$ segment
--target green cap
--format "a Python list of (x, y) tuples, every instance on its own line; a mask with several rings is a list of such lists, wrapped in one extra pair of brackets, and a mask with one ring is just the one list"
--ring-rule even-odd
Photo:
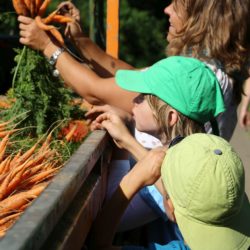
[(209, 121), (225, 110), (223, 96), (217, 79), (215, 75), (205, 63), (193, 58), (178, 56), (173, 56), (162, 60), (156, 63), (145, 71), (125, 70), (118, 70), (115, 77), (117, 84), (122, 88), (131, 91), (147, 94), (152, 94), (158, 97), (181, 113), (198, 122), (203, 123)]
[(250, 245), (250, 205), (245, 192), (244, 170), (242, 161), (227, 141), (214, 135), (202, 134), (194, 134), (187, 137), (175, 146), (169, 149), (163, 162), (161, 171), (163, 183), (169, 196), (173, 202), (175, 215), (178, 225), (188, 246), (193, 250), (220, 250), (224, 249), (229, 250), (238, 249), (247, 250)]

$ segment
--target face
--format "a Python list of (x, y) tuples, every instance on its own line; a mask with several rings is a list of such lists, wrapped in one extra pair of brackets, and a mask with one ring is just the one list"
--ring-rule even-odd
[(153, 112), (150, 106), (146, 100), (143, 94), (140, 94), (133, 100), (134, 104), (132, 111), (135, 122), (136, 128), (137, 130), (142, 132), (146, 132), (157, 137), (159, 137), (158, 133), (159, 129), (159, 127), (154, 117)]
[(174, 213), (174, 207), (172, 202), (162, 182), (161, 181), (162, 185), (162, 189), (163, 193), (162, 192), (163, 198), (163, 202), (164, 206), (167, 216), (172, 222), (176, 222), (176, 219)]
[(164, 9), (164, 13), (169, 16), (169, 22), (170, 24), (168, 33), (167, 37), (167, 41), (170, 42), (182, 28), (183, 26), (183, 22), (185, 17), (184, 8), (177, 3), (172, 3)]

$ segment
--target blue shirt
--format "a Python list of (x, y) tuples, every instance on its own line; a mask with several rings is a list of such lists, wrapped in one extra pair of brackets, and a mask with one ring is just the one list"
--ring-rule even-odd
[(142, 247), (138, 246), (126, 246), (122, 247), (122, 250), (190, 250), (190, 248), (189, 247), (185, 245), (183, 241), (173, 241), (165, 245), (161, 245), (156, 243), (150, 243), (149, 247), (147, 248)]

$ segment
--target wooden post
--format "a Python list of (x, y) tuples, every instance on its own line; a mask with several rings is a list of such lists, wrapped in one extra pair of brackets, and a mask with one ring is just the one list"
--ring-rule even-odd
[(107, 22), (106, 41), (106, 52), (110, 55), (116, 58), (118, 58), (119, 44), (119, 0), (107, 0)]

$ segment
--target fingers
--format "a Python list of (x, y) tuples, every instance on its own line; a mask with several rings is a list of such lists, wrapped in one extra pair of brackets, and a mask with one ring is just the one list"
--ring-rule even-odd
[(18, 16), (18, 21), (23, 24), (27, 25), (32, 23), (33, 21), (33, 19), (29, 17), (23, 16)]
[(109, 105), (104, 105), (102, 106), (93, 106), (85, 115), (85, 117), (89, 117), (96, 113), (101, 113), (109, 111)]

